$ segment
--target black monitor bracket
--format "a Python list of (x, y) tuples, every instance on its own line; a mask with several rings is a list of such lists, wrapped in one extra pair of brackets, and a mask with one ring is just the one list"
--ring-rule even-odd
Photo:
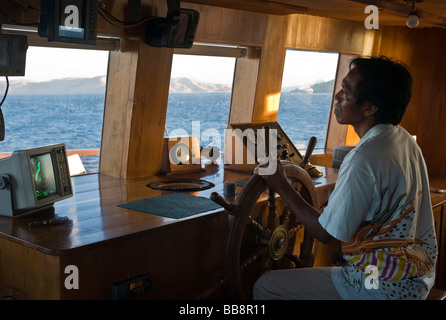
[(181, 15), (180, 14), (180, 0), (167, 0), (167, 6), (168, 8), (167, 17), (172, 17)]

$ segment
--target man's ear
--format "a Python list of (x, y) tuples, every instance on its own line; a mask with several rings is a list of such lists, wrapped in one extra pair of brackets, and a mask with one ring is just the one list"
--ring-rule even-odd
[(367, 106), (366, 104), (365, 115), (369, 116), (373, 116), (378, 110), (380, 108), (371, 103), (366, 102)]

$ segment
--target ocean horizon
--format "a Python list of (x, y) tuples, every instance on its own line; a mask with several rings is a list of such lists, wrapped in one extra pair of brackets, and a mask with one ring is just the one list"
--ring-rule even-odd
[[(103, 112), (105, 96), (101, 94), (89, 94), (85, 95), (14, 95), (8, 96), (2, 108), (5, 122), (5, 140), (0, 142), (0, 153), (4, 153), (58, 143), (65, 143), (67, 150), (94, 149), (100, 149), (101, 143)], [(200, 146), (204, 147), (214, 145), (222, 149), (224, 142), (212, 137), (201, 137), (201, 134), (210, 129), (224, 137), (224, 131), (227, 126), (231, 97), (231, 93), (216, 93), (170, 93), (167, 114), (165, 135), (188, 134), (200, 134)], [(322, 93), (313, 94), (285, 92), (281, 94), (280, 108), (277, 121), (298, 149), (305, 149), (311, 136), (319, 137), (316, 148), (323, 148), (325, 144), (325, 138), (332, 94)], [(80, 156), (88, 172), (97, 172), (99, 168), (99, 156)], [(199, 121), (199, 127), (192, 127), (193, 121)]]

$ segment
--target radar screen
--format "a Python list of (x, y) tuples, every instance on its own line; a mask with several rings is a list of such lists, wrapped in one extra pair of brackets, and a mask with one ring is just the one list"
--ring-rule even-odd
[(31, 156), (30, 159), (31, 169), (34, 183), (36, 200), (40, 200), (51, 196), (57, 194), (56, 182), (52, 160), (50, 152), (44, 154)]

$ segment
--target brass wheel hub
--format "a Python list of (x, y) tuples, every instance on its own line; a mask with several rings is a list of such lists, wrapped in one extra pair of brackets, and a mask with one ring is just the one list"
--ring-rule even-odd
[(260, 243), (264, 244), (268, 246), (268, 254), (271, 259), (275, 260), (279, 260), (286, 254), (289, 243), (288, 230), (284, 225), (280, 225), (275, 228), (271, 235), (270, 239), (260, 239)]

